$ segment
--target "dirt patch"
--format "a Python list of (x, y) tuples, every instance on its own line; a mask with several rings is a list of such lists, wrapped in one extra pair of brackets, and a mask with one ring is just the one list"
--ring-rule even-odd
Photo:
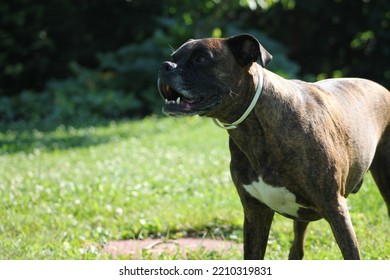
[(113, 257), (122, 256), (130, 256), (135, 259), (139, 258), (142, 254), (144, 252), (151, 254), (157, 258), (161, 253), (172, 254), (180, 253), (184, 255), (189, 251), (195, 251), (201, 249), (208, 251), (221, 251), (234, 249), (237, 250), (241, 249), (242, 245), (234, 242), (222, 240), (187, 238), (183, 238), (176, 240), (150, 239), (140, 240), (129, 240), (111, 241), (104, 247), (103, 252), (112, 255)]

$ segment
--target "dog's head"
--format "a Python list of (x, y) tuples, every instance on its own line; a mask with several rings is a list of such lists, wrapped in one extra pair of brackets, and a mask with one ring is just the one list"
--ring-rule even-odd
[(171, 55), (172, 61), (165, 61), (161, 66), (158, 79), (158, 88), (161, 95), (165, 102), (163, 109), (164, 113), (171, 116), (190, 115), (212, 115), (212, 111), (216, 109), (220, 106), (226, 106), (232, 102), (233, 95), (238, 95), (242, 88), (245, 88), (246, 79), (251, 78), (249, 70), (253, 63), (260, 60), (260, 65), (264, 67), (273, 58), (252, 35), (243, 34), (231, 37), (219, 39), (213, 38), (190, 40), (184, 44)]

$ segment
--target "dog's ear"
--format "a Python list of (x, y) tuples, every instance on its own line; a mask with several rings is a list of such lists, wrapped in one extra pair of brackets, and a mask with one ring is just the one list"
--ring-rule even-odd
[(271, 61), (272, 55), (260, 44), (256, 38), (251, 35), (247, 34), (242, 34), (227, 38), (227, 43), (238, 63), (243, 67), (260, 59), (260, 66), (264, 67)]

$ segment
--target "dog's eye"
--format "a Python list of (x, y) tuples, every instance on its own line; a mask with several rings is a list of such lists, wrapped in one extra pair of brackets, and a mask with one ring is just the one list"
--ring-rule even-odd
[(196, 62), (204, 63), (208, 61), (209, 58), (203, 55), (201, 55), (196, 58)]
[(195, 61), (199, 63), (205, 63), (209, 61), (211, 59), (212, 55), (213, 54), (207, 53), (202, 53), (195, 57)]

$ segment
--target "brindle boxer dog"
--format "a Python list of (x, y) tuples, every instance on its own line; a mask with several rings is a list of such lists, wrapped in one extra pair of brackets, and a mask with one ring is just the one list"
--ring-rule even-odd
[(228, 130), (231, 156), (231, 174), (244, 208), (244, 259), (264, 259), (269, 232), (275, 211), (294, 220), (294, 239), (288, 259), (302, 259), (304, 254), (305, 233), (309, 222), (324, 218), (330, 225), (338, 245), (345, 259), (360, 259), (359, 247), (350, 217), (346, 197), (359, 190), (366, 172), (370, 170), (389, 209), (390, 205), (390, 94), (388, 90), (375, 82), (356, 78), (330, 79), (312, 83), (295, 80), (287, 80), (265, 69), (272, 57), (254, 37), (244, 34), (228, 38), (189, 40), (172, 54), (172, 60), (163, 63), (159, 71), (158, 88), (165, 102), (163, 113), (172, 116), (200, 115), (214, 118), (215, 124)]

